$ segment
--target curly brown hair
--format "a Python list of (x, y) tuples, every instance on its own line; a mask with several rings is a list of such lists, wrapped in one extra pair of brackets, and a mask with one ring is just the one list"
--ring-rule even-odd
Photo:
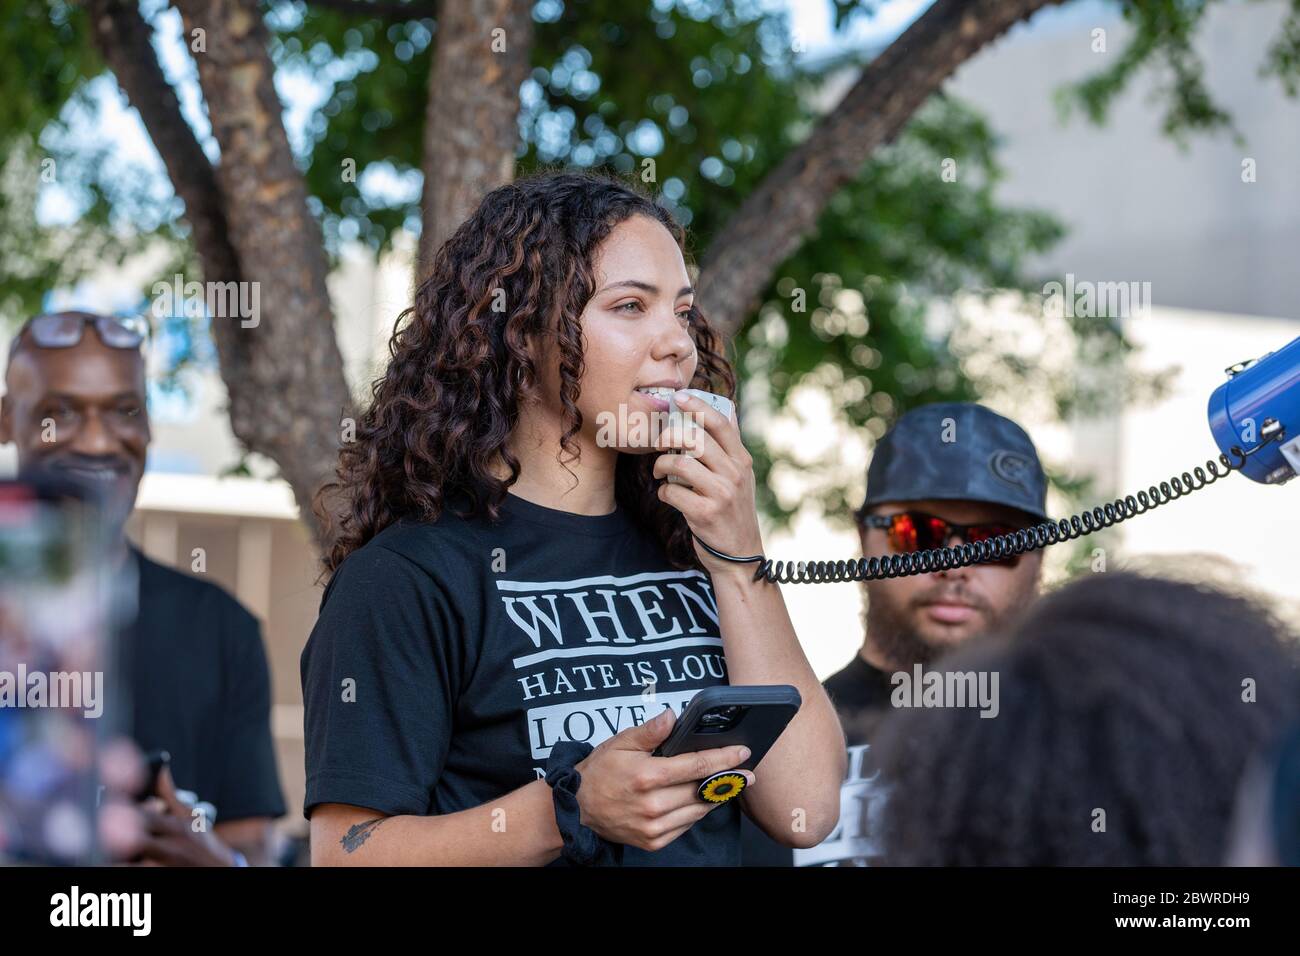
[[(888, 792), (880, 824), (887, 863), (911, 866), (1222, 866), (1240, 780), (1252, 754), (1263, 753), (1300, 714), (1300, 661), (1293, 635), (1268, 608), (1245, 596), (1225, 593), (1207, 586), (1113, 571), (1083, 575), (1038, 603), (1007, 636), (979, 640), (941, 659), (940, 671), (999, 675), (997, 719), (971, 707), (893, 709), (872, 741), (873, 761)], [(1094, 829), (1098, 809), (1104, 810), (1110, 828)], [(1257, 689), (1255, 698), (1242, 696), (1247, 677)]]
[[(329, 575), (353, 552), (398, 519), (435, 522), (449, 505), (459, 514), (497, 519), (509, 487), (518, 479), (521, 466), (506, 444), (518, 421), (520, 402), (539, 383), (536, 344), (550, 338), (557, 352), (565, 428), (556, 457), (568, 464), (580, 455), (574, 439), (583, 425), (577, 405), (584, 368), (581, 315), (595, 288), (592, 261), (596, 248), (618, 224), (639, 213), (664, 225), (687, 257), (685, 231), (664, 208), (634, 186), (600, 173), (544, 171), (492, 190), (435, 254), (431, 274), (417, 289), (413, 305), (399, 316), (389, 343), (390, 361), (384, 374), (372, 384), (371, 403), (357, 423), (355, 441), (342, 445), (336, 477), (317, 492), (315, 506), (330, 539), (322, 560)], [(658, 540), (674, 567), (699, 566), (684, 517), (655, 495), (654, 455), (619, 455), (614, 496), (634, 521)], [(690, 309), (689, 325), (699, 358), (692, 386), (733, 396), (736, 382), (719, 340), (698, 308)], [(501, 298), (517, 307), (502, 311), (492, 308)], [(500, 461), (509, 469), (507, 479), (494, 474)]]

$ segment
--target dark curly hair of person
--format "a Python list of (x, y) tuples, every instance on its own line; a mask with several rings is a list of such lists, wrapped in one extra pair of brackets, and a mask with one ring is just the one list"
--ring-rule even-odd
[[(583, 426), (577, 404), (584, 367), (581, 315), (595, 288), (592, 259), (599, 244), (622, 222), (638, 214), (663, 224), (687, 257), (685, 232), (667, 210), (633, 186), (600, 173), (544, 171), (492, 190), (435, 254), (430, 275), (416, 290), (413, 306), (399, 316), (389, 343), (390, 360), (384, 374), (372, 384), (370, 404), (356, 424), (355, 440), (342, 446), (335, 480), (320, 488), (314, 501), (330, 540), (323, 556), (325, 571), (332, 574), (347, 556), (397, 520), (437, 521), (447, 506), (464, 515), (484, 515), (494, 522), (521, 466), (506, 444), (518, 421), (521, 400), (539, 385), (539, 354), (544, 344), (552, 346), (557, 357), (565, 428), (557, 455), (567, 465), (580, 455), (573, 438)], [(659, 541), (674, 567), (699, 566), (684, 517), (656, 496), (652, 455), (622, 454), (616, 467), (615, 497), (633, 521)], [(733, 396), (736, 382), (719, 340), (698, 307), (689, 312), (689, 327), (699, 356), (691, 386)], [(508, 469), (509, 477), (497, 477), (499, 462)]]
[(888, 791), (880, 824), (886, 863), (902, 865), (1104, 865), (1223, 866), (1233, 803), (1248, 759), (1271, 745), (1300, 710), (1300, 682), (1294, 638), (1265, 610), (1249, 600), (1203, 586), (1119, 572), (1087, 576), (1043, 599), (1008, 636), (989, 639), (943, 658), (939, 670), (999, 674), (999, 710), (994, 718), (981, 718), (976, 708), (896, 709), (883, 721), (873, 757)]

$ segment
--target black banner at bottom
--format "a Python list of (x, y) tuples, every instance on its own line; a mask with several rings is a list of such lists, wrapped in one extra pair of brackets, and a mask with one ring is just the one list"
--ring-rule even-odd
[(114, 943), (147, 938), (186, 943), (254, 942), (279, 939), (336, 943), (351, 937), (371, 939), (380, 924), (385, 935), (408, 928), (426, 935), (443, 932), (463, 946), (468, 925), (478, 925), (486, 944), (494, 934), (528, 933), (566, 923), (577, 928), (611, 920), (625, 930), (681, 933), (680, 941), (698, 940), (697, 932), (753, 931), (769, 920), (786, 927), (793, 920), (819, 937), (860, 938), (864, 923), (898, 923), (922, 929), (926, 940), (950, 934), (967, 938), (974, 929), (995, 939), (1039, 938), (1045, 928), (1064, 938), (1086, 935), (1196, 934), (1225, 941), (1244, 931), (1285, 931), (1293, 926), (1297, 881), (1294, 869), (1062, 869), (1058, 870), (772, 869), (623, 869), (619, 870), (429, 869), (255, 869), (221, 870), (0, 868), (0, 909), (7, 938), (77, 933), (83, 943), (95, 938)]

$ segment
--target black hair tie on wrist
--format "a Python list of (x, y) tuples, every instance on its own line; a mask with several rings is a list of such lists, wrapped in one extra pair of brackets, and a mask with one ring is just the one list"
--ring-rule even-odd
[(621, 865), (623, 845), (606, 841), (593, 830), (581, 824), (577, 793), (581, 783), (581, 775), (574, 765), (594, 750), (591, 744), (562, 740), (553, 746), (547, 763), (545, 781), (552, 789), (556, 823), (563, 840), (562, 858), (572, 864), (580, 866)]

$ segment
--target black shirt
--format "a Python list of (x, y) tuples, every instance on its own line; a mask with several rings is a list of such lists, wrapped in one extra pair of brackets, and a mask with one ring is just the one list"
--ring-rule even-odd
[(270, 687), (268, 666), (257, 620), (222, 588), (153, 562), (132, 548), (139, 570), (139, 616), (122, 639), (133, 700), (132, 737), (144, 751), (167, 750), (171, 755), (170, 769), (177, 786), (215, 805), (217, 824), (247, 818), (283, 816), (285, 805), (277, 776), (270, 722)]
[[(401, 522), (386, 529), (343, 561), (324, 593), (320, 615), (302, 656), (307, 770), (305, 813), (321, 802), (352, 804), (390, 815), (441, 815), (479, 806), (541, 778), (553, 743), (567, 739), (595, 744), (657, 715), (668, 704), (679, 714), (699, 689), (728, 682), (711, 580), (700, 570), (673, 570), (657, 542), (620, 511), (590, 517), (551, 509), (509, 495), (497, 524), (446, 511), (436, 523)], [(656, 853), (625, 847), (624, 865), (738, 865), (740, 809), (731, 802), (714, 810), (677, 840)]]
[(823, 684), (836, 710), (845, 733), (848, 752), (846, 775), (841, 787), (841, 806), (839, 822), (830, 835), (816, 847), (790, 850), (773, 841), (747, 818), (742, 823), (742, 853), (744, 866), (867, 865), (880, 856), (878, 820), (883, 804), (883, 789), (870, 762), (868, 741), (878, 723), (889, 712), (892, 687), (889, 674), (873, 667), (856, 654), (843, 669), (826, 679)]

